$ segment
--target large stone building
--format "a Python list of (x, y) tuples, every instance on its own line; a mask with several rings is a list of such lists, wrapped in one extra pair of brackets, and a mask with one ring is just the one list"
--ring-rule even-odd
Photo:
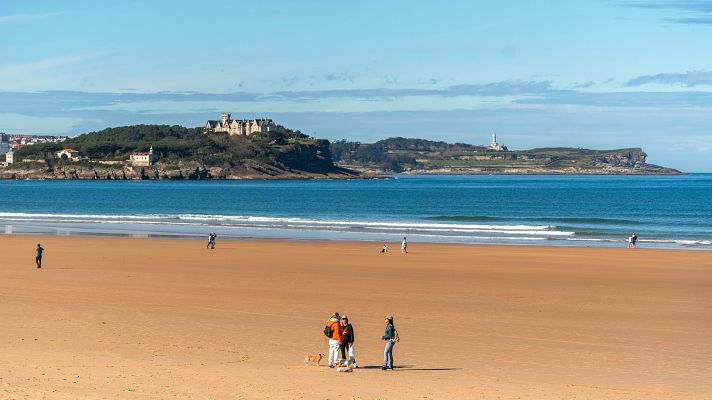
[(204, 128), (204, 132), (225, 132), (231, 135), (250, 135), (257, 132), (269, 132), (271, 127), (275, 126), (274, 122), (270, 119), (260, 118), (262, 119), (248, 119), (236, 120), (230, 119), (231, 115), (227, 112), (223, 112), (221, 121), (213, 120), (208, 120)]

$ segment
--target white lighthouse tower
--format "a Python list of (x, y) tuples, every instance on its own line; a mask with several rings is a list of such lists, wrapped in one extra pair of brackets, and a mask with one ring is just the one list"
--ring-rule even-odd
[(506, 151), (507, 147), (497, 142), (496, 133), (492, 133), (492, 142), (489, 147), (490, 149), (498, 151)]

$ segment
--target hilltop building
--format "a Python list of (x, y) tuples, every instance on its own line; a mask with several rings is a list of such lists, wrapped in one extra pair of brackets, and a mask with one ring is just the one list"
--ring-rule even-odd
[(129, 163), (133, 166), (150, 166), (155, 163), (156, 159), (153, 148), (151, 145), (149, 152), (134, 152), (130, 153), (129, 159)]
[(223, 112), (221, 121), (213, 120), (208, 120), (204, 127), (204, 133), (215, 132), (224, 132), (233, 135), (243, 135), (248, 136), (257, 132), (269, 132), (270, 128), (275, 126), (274, 122), (270, 119), (263, 118), (259, 119), (249, 119), (235, 120), (231, 119), (231, 115), (227, 112)]
[(15, 162), (14, 151), (11, 147), (5, 154), (5, 164), (6, 166), (14, 163)]
[(64, 155), (68, 159), (72, 161), (78, 161), (80, 158), (80, 153), (78, 150), (70, 149), (64, 149), (60, 151), (55, 153), (57, 158), (61, 159)]
[(489, 146), (490, 149), (498, 151), (508, 151), (507, 147), (502, 144), (497, 142), (496, 133), (492, 133), (492, 142)]

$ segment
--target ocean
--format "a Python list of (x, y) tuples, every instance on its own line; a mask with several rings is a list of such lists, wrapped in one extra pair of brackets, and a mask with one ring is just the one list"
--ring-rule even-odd
[(270, 238), (385, 241), (398, 242), (405, 236), (411, 242), (491, 243), (622, 247), (630, 233), (637, 233), (640, 246), (712, 250), (712, 174), (690, 174), (678, 176), (507, 176), (500, 175), (396, 176), (391, 179), (332, 181), (0, 181), (0, 234), (96, 235), (143, 237), (206, 237), (210, 231), (215, 231), (219, 238)]

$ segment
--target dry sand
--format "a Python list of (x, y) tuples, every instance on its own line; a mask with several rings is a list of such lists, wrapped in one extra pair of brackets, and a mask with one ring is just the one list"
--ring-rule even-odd
[[(253, 398), (356, 399), (447, 399), (451, 398), (530, 399), (712, 399), (712, 253), (701, 251), (410, 244), (411, 254), (378, 254), (378, 243), (259, 241), (219, 241), (215, 251), (206, 250), (204, 241), (62, 237), (2, 236), (0, 279), (0, 398), (5, 399), (249, 399)], [(326, 339), (321, 332), (327, 317), (335, 310), (348, 314), (355, 327), (358, 363), (363, 367), (350, 374), (301, 364), (305, 354), (327, 353)], [(403, 341), (395, 346), (396, 371), (381, 371), (383, 316), (393, 314)], [(34, 247), (39, 240), (46, 250), (43, 270), (34, 268)]]

